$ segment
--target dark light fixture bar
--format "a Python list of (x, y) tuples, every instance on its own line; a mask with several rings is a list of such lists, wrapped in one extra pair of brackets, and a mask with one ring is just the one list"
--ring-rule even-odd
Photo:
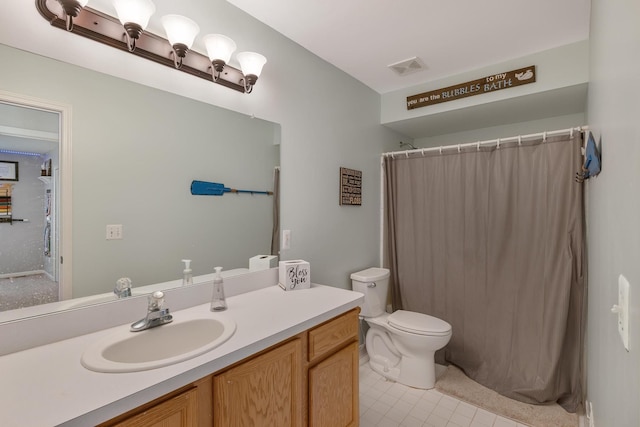
[[(124, 28), (118, 19), (102, 13), (88, 7), (84, 7), (73, 20), (72, 30), (67, 30), (67, 23), (65, 13), (57, 0), (35, 0), (37, 10), (45, 20), (55, 27), (144, 58), (171, 68), (176, 69), (171, 46), (167, 40), (154, 34), (144, 31), (136, 41), (135, 50), (130, 51), (126, 40)], [(182, 66), (177, 70), (212, 82), (211, 62), (208, 57), (197, 52), (190, 50), (183, 59)], [(227, 64), (214, 83), (245, 93), (245, 78), (242, 71)]]

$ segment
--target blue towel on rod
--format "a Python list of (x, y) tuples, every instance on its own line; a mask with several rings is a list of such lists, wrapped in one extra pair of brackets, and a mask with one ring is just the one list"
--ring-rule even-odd
[(584, 162), (582, 166), (581, 171), (576, 173), (576, 181), (580, 183), (589, 178), (598, 175), (601, 169), (600, 162), (600, 156), (591, 131), (587, 131), (587, 141), (586, 146), (584, 149)]

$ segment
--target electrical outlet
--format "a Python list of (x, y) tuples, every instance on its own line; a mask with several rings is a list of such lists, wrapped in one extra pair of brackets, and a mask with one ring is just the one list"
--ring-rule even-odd
[(122, 239), (123, 237), (123, 226), (120, 224), (117, 224), (113, 225), (107, 225), (106, 228), (106, 238), (107, 240), (111, 240)]
[(282, 233), (282, 245), (281, 249), (290, 249), (291, 241), (291, 230), (283, 230)]

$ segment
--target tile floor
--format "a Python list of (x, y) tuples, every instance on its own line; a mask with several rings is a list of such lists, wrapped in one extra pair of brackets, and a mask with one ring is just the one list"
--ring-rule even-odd
[(360, 365), (360, 427), (528, 427), (528, 426), (500, 416), (441, 393), (434, 389), (428, 390), (419, 390), (386, 380), (380, 375), (371, 370), (367, 362)]

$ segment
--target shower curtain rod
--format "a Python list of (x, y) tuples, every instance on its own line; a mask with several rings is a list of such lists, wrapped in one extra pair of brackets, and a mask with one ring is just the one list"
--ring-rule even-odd
[(380, 229), (379, 242), (379, 263), (380, 267), (384, 266), (384, 197), (385, 170), (384, 165), (384, 158), (389, 156), (400, 155), (407, 155), (417, 153), (424, 153), (428, 151), (440, 150), (440, 154), (444, 150), (453, 148), (459, 151), (465, 147), (479, 147), (483, 145), (495, 144), (498, 145), (503, 142), (517, 141), (521, 142), (522, 140), (542, 137), (545, 141), (547, 136), (555, 136), (568, 133), (571, 134), (576, 131), (582, 132), (588, 130), (588, 126), (580, 126), (561, 130), (551, 131), (525, 135), (481, 141), (470, 143), (449, 145), (445, 146), (423, 148), (412, 150), (407, 150), (392, 152), (382, 153), (380, 161), (380, 166), (381, 170), (380, 177), (380, 210), (379, 225)]
[(396, 155), (407, 155), (415, 153), (422, 153), (439, 150), (441, 154), (443, 150), (456, 149), (460, 152), (462, 148), (473, 147), (477, 147), (494, 144), (499, 147), (501, 143), (528, 140), (542, 137), (544, 142), (548, 136), (554, 136), (566, 134), (572, 134), (577, 131), (580, 132), (588, 130), (588, 126), (579, 126), (566, 129), (529, 134), (474, 142), (470, 143), (431, 147), (382, 153), (382, 158), (390, 156), (393, 157)]

